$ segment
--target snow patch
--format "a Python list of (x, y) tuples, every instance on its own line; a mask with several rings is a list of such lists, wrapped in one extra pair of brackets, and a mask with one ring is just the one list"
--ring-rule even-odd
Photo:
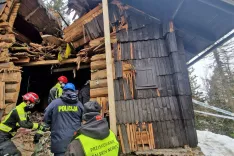
[(201, 149), (205, 156), (234, 156), (234, 139), (231, 138), (227, 136), (213, 133), (208, 131), (198, 131), (197, 129), (198, 143), (199, 141), (198, 145)]

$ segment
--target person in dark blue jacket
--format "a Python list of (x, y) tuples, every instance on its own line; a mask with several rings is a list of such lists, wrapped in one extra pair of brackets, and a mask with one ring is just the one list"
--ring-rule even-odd
[(82, 116), (84, 108), (81, 102), (79, 102), (77, 94), (75, 92), (75, 86), (71, 83), (67, 83), (63, 89), (63, 93), (61, 97), (52, 101), (48, 106), (45, 111), (44, 122), (49, 125), (50, 125), (51, 131), (51, 152), (54, 153), (54, 156), (62, 156), (65, 154), (67, 147), (71, 140), (74, 135), (74, 131), (75, 132), (80, 128), (82, 120)]

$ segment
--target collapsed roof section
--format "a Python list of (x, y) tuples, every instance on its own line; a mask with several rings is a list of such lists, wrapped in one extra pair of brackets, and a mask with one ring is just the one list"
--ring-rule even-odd
[(62, 35), (61, 34), (61, 28), (57, 19), (49, 12), (48, 11), (41, 0), (21, 0), (21, 3), (19, 11), (19, 15), (23, 17), (26, 21), (34, 26), (38, 31), (43, 33), (44, 34), (48, 34), (58, 36)]
[(101, 3), (101, 0), (68, 0), (68, 6), (69, 10), (67, 11), (70, 11), (75, 10), (76, 14), (74, 14), (79, 16), (79, 17), (83, 16), (83, 15), (91, 10), (96, 7), (98, 3)]
[[(224, 0), (174, 0), (146, 0), (120, 0), (125, 4), (132, 6), (137, 9), (157, 19), (162, 23), (163, 23), (165, 19), (173, 20), (176, 28), (177, 33), (183, 38), (184, 45), (186, 50), (187, 60), (193, 59), (193, 57), (213, 44), (228, 33), (234, 28), (234, 5), (230, 1)], [(77, 14), (81, 16), (89, 11), (99, 4), (101, 0), (69, 0), (69, 7), (77, 12)]]
[(32, 42), (41, 43), (42, 39), (40, 36), (40, 33), (53, 35), (59, 37), (61, 36), (61, 27), (59, 24), (58, 19), (54, 18), (52, 14), (48, 12), (43, 3), (41, 0), (23, 0), (19, 1), (15, 0), (1, 0), (0, 3), (0, 17), (2, 22), (9, 22), (11, 28), (15, 28), (13, 30), (16, 35), (16, 39), (26, 43)]

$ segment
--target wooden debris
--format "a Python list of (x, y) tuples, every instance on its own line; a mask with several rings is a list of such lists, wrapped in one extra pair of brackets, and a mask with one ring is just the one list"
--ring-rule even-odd
[(84, 25), (85, 24), (87, 23), (96, 17), (96, 16), (101, 14), (102, 13), (102, 9), (101, 6), (98, 6), (92, 10), (91, 11), (80, 18), (73, 22), (73, 24), (66, 28), (65, 28), (63, 32), (64, 32), (64, 38), (66, 42), (76, 41), (77, 40), (83, 37), (84, 33), (83, 29)]

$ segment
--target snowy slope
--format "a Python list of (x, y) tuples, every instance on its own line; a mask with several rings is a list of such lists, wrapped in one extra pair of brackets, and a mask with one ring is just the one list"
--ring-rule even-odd
[(205, 156), (234, 156), (234, 139), (231, 138), (223, 135), (215, 134), (211, 132), (207, 131), (198, 131), (197, 129), (198, 140), (199, 144), (198, 145), (201, 149)]

